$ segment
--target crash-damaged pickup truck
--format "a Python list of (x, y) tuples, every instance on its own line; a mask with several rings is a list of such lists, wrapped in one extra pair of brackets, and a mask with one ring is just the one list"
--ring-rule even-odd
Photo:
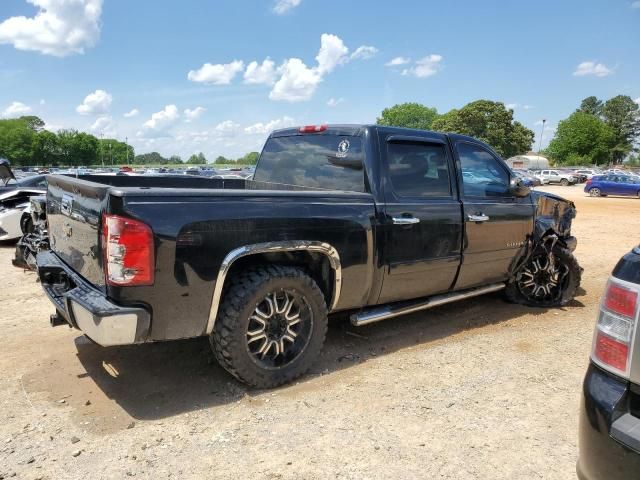
[(510, 301), (545, 307), (564, 305), (574, 297), (582, 272), (572, 252), (577, 245), (569, 230), (576, 211), (572, 203), (557, 197), (528, 190), (488, 144), (460, 135), (368, 125), (319, 125), (275, 131), (268, 137), (252, 180), (231, 179), (95, 176), (85, 179), (51, 175), (46, 199), (51, 251), (38, 253), (37, 264), (42, 286), (57, 309), (52, 324), (68, 323), (104, 346), (208, 336), (218, 362), (240, 380), (257, 387), (273, 387), (301, 376), (320, 353), (327, 329), (327, 314), (346, 311), (353, 325), (358, 326), (503, 289)]

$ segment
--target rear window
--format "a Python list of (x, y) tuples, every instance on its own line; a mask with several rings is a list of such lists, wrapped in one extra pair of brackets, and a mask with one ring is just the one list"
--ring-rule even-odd
[(255, 181), (269, 182), (324, 189), (365, 192), (363, 144), (361, 137), (332, 135), (295, 135), (284, 137), (273, 137), (268, 140), (260, 157), (254, 177)]

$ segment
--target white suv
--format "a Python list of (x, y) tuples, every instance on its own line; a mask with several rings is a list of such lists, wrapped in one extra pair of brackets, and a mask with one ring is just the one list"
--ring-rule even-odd
[(540, 170), (539, 175), (543, 180), (547, 180), (551, 184), (555, 183), (565, 186), (572, 185), (576, 183), (576, 179), (573, 175), (563, 172), (556, 170)]

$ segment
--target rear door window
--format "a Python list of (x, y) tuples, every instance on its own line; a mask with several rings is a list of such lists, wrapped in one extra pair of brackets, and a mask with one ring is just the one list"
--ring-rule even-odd
[(259, 160), (254, 177), (255, 181), (269, 182), (324, 189), (361, 192), (365, 192), (363, 138), (355, 136), (310, 134), (269, 138)]
[(449, 165), (444, 145), (418, 142), (389, 142), (387, 149), (387, 157), (389, 172), (389, 176), (394, 192), (400, 197), (452, 197), (450, 178)]

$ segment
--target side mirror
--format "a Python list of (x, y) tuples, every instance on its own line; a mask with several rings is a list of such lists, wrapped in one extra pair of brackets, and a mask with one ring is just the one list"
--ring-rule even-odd
[(516, 197), (527, 197), (530, 193), (530, 188), (524, 185), (523, 181), (520, 179), (515, 177), (510, 179), (509, 193)]

